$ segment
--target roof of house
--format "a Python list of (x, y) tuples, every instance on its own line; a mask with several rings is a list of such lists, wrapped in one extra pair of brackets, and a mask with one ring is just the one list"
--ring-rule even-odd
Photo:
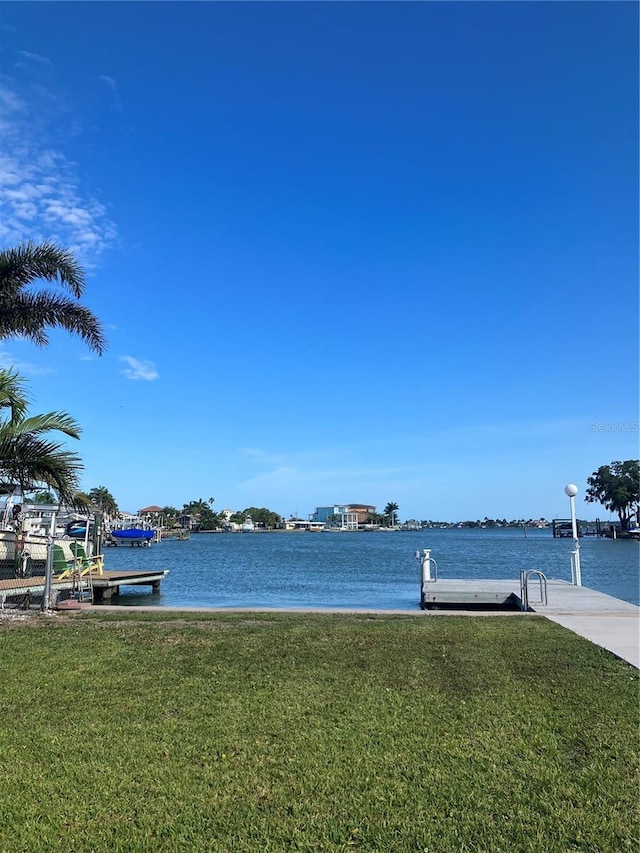
[(162, 513), (164, 508), (154, 505), (144, 508), (140, 509), (138, 513)]

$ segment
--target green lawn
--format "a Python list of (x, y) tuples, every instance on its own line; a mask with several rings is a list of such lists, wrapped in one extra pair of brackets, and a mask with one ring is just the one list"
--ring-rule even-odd
[(2, 674), (0, 681), (0, 851), (7, 851), (350, 851), (541, 851), (611, 853), (638, 849), (638, 677), (634, 669), (567, 631), (536, 617), (424, 617), (256, 614), (196, 616), (107, 613), (103, 612), (1, 624)]

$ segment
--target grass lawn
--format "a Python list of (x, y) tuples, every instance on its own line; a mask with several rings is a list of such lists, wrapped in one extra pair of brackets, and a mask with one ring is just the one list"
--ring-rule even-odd
[(2, 675), (0, 682), (0, 851), (15, 851), (317, 851), (541, 851), (610, 853), (639, 849), (638, 676), (632, 667), (554, 624), (537, 617), (424, 617), (260, 614), (206, 615), (110, 613), (102, 612), (1, 623)]

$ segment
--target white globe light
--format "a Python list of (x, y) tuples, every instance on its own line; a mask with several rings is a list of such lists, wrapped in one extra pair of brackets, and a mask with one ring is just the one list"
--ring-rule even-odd
[(565, 494), (570, 497), (575, 497), (579, 491), (578, 487), (574, 484), (568, 484), (565, 488)]

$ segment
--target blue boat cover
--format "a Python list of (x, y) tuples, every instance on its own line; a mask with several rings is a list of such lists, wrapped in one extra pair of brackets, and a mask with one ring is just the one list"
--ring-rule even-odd
[(110, 533), (114, 538), (128, 539), (151, 539), (154, 534), (154, 530), (145, 530), (137, 528), (128, 528), (130, 529), (114, 530)]

